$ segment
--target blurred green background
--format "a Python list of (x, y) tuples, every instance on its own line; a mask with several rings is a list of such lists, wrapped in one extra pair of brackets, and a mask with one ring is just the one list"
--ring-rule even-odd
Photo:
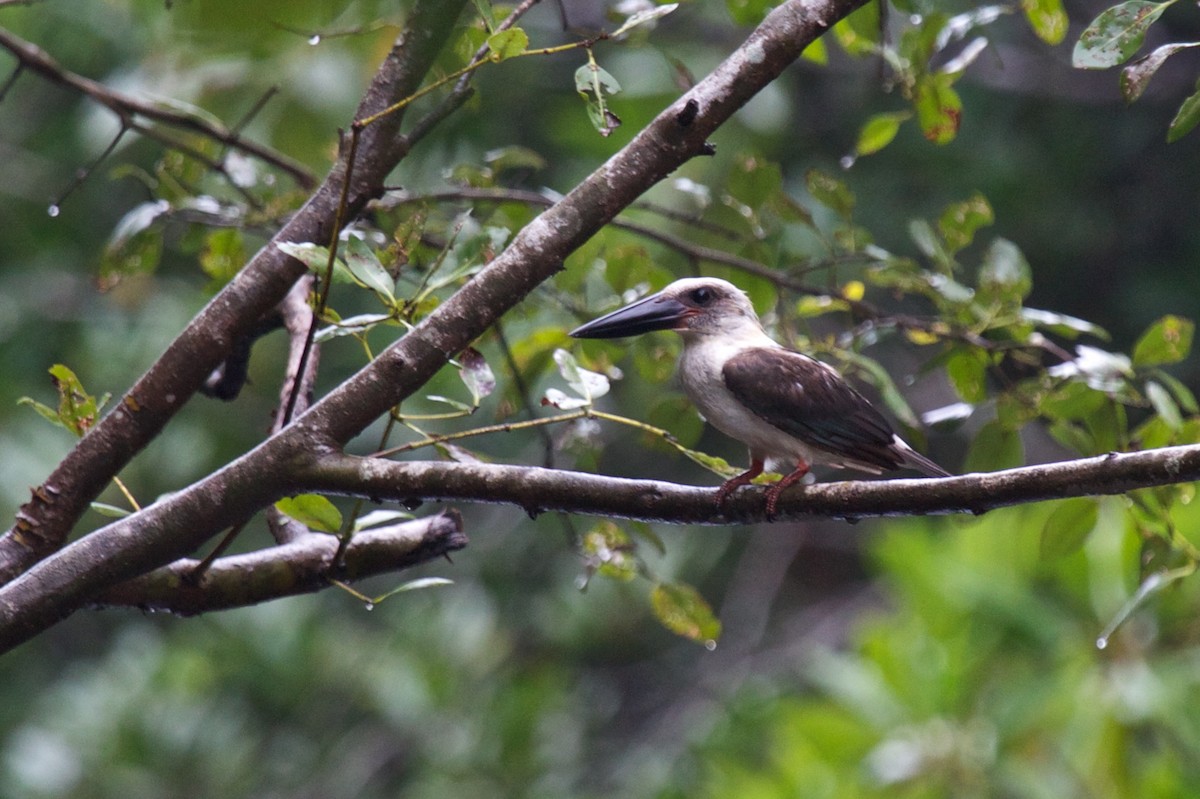
[[(1137, 586), (1139, 547), (1120, 498), (1110, 498), (1083, 548), (1059, 560), (1039, 558), (1039, 536), (1052, 507), (1032, 506), (961, 518), (849, 523), (817, 520), (751, 528), (655, 528), (666, 550), (639, 549), (654, 573), (694, 584), (719, 613), (725, 632), (714, 652), (670, 634), (646, 607), (647, 583), (595, 579), (581, 592), (582, 562), (571, 542), (595, 521), (527, 516), (511, 508), (465, 507), (469, 548), (410, 575), (450, 577), (454, 585), (398, 595), (369, 611), (339, 590), (187, 620), (120, 611), (81, 612), (0, 661), (0, 796), (35, 797), (289, 796), (1188, 797), (1200, 782), (1200, 587), (1185, 579), (1153, 598), (1100, 651), (1095, 639)], [(912, 253), (907, 224), (980, 191), (995, 208), (994, 232), (1019, 244), (1033, 268), (1031, 306), (1076, 315), (1107, 328), (1118, 352), (1166, 312), (1196, 318), (1200, 278), (1200, 133), (1167, 147), (1165, 129), (1195, 73), (1165, 70), (1134, 107), (1121, 104), (1115, 74), (1073, 72), (1068, 55), (1079, 30), (1103, 5), (1068, 4), (1073, 31), (1059, 47), (1043, 46), (1014, 18), (987, 31), (993, 42), (959, 84), (966, 112), (956, 141), (936, 148), (908, 124), (888, 149), (839, 169), (868, 115), (905, 106), (880, 87), (878, 64), (833, 53), (830, 65), (799, 64), (714, 136), (718, 155), (688, 164), (679, 175), (719, 187), (745, 155), (779, 163), (785, 185), (799, 187), (810, 167), (838, 173), (859, 198), (855, 218), (886, 249)], [(55, 401), (46, 369), (66, 362), (92, 392), (123, 392), (211, 294), (187, 225), (167, 225), (159, 268), (99, 292), (102, 255), (121, 217), (151, 197), (161, 145), (132, 136), (49, 216), (47, 209), (116, 133), (111, 114), (29, 73), (0, 102), (0, 453), (0, 515), (9, 518), (72, 443), (16, 400)], [(279, 90), (245, 132), (322, 172), (403, 12), (381, 2), (62, 2), (0, 8), (0, 24), (43, 47), (68, 68), (122, 90), (196, 105), (233, 123), (272, 86)], [(646, 46), (601, 46), (596, 55), (625, 88), (612, 105), (625, 124), (609, 139), (592, 130), (571, 79), (582, 54), (514, 60), (479, 72), (477, 96), (403, 163), (395, 182), (415, 191), (443, 186), (457, 164), (480, 165), (496, 147), (527, 146), (546, 161), (510, 184), (566, 192), (676, 96), (679, 65), (700, 78), (745, 37), (721, 4), (688, 3), (661, 23)], [(253, 353), (250, 388), (231, 406), (198, 397), (122, 476), (140, 498), (178, 489), (249, 448), (269, 427), (283, 344), (269, 337)], [(715, 484), (715, 477), (620, 430), (606, 432), (608, 454), (584, 453), (578, 463), (599, 471)], [(577, 280), (567, 275), (560, 290), (540, 291), (508, 331), (515, 340), (541, 328), (564, 331), (579, 318), (556, 302)], [(670, 383), (619, 362), (629, 376), (610, 401), (633, 417)], [(544, 2), (524, 23), (535, 46), (565, 42), (558, 5)], [(490, 458), (540, 464), (542, 441), (532, 436), (479, 445)], [(345, 343), (324, 350), (323, 389), (359, 366), (362, 350)], [(939, 379), (901, 387), (920, 411), (953, 400)], [(965, 438), (934, 435), (933, 451), (950, 470), (962, 467)], [(658, 265), (638, 267), (651, 282), (690, 270), (685, 260), (656, 252)], [(1025, 452), (1030, 463), (1064, 457), (1044, 435), (1028, 431)], [(889, 364), (898, 382), (918, 373), (919, 352), (899, 352)], [(525, 376), (534, 392), (562, 382), (544, 363)], [(703, 446), (741, 463), (739, 447), (707, 434)], [(1193, 390), (1200, 382), (1193, 360), (1174, 371)], [(1194, 536), (1194, 511), (1176, 516), (1181, 534)], [(1163, 37), (1196, 24), (1167, 16)], [(679, 205), (678, 192), (663, 186), (653, 197)], [(486, 351), (502, 382), (510, 381), (493, 348)], [(382, 593), (410, 574), (366, 586)], [(505, 399), (496, 397), (481, 412), (499, 416)], [(593, 250), (568, 264), (586, 273)], [(93, 513), (80, 531), (103, 524)]]

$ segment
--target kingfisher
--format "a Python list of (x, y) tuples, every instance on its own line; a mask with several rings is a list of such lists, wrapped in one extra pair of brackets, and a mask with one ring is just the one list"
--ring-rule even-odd
[(685, 393), (708, 423), (749, 447), (750, 469), (724, 482), (717, 491), (716, 503), (720, 509), (731, 494), (763, 473), (766, 463), (794, 464), (794, 468), (767, 490), (766, 515), (774, 519), (781, 492), (805, 477), (813, 464), (854, 469), (873, 474), (906, 467), (930, 476), (947, 477), (951, 474), (901, 440), (881, 413), (831, 366), (805, 354), (784, 347), (768, 336), (746, 294), (728, 281), (712, 278), (691, 278), (674, 281), (664, 289), (570, 331), (574, 338), (612, 339), (669, 329), (681, 334), (684, 347), (676, 370)]

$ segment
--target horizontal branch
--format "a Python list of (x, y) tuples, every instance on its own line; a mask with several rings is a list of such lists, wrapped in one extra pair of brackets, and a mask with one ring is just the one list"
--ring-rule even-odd
[(452, 509), (433, 516), (357, 533), (346, 548), (341, 564), (335, 564), (339, 543), (337, 536), (312, 533), (292, 542), (247, 554), (221, 558), (212, 564), (197, 583), (191, 577), (199, 561), (186, 558), (121, 584), (101, 594), (94, 603), (100, 606), (128, 606), (187, 615), (252, 605), (282, 597), (314, 592), (330, 586), (330, 579), (353, 581), (384, 573), (396, 572), (464, 548), (467, 543), (460, 514)]
[[(548, 511), (626, 518), (672, 524), (724, 525), (765, 521), (765, 487), (737, 491), (719, 512), (714, 503), (716, 490), (653, 480), (626, 479), (526, 466), (432, 462), (400, 462), (335, 454), (319, 458), (304, 481), (309, 490), (410, 503), (414, 500), (445, 500), (513, 504), (532, 516)], [(998, 507), (1083, 496), (1122, 494), (1132, 490), (1200, 480), (1200, 444), (1128, 453), (1122, 453), (993, 472), (937, 479), (853, 480), (798, 486), (784, 492), (778, 505), (778, 520), (815, 516), (851, 519), (870, 517), (967, 513), (978, 514)]]

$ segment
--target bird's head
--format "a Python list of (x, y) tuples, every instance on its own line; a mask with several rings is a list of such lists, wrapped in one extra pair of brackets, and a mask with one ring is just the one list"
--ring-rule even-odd
[(746, 294), (729, 282), (713, 278), (690, 278), (676, 281), (659, 292), (592, 321), (572, 331), (570, 335), (576, 338), (618, 338), (659, 330), (673, 330), (688, 338), (716, 335), (734, 335), (744, 330), (762, 331), (757, 316)]

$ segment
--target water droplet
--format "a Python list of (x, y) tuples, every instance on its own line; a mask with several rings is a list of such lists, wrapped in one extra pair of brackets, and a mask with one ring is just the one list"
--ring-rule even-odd
[(372, 611), (375, 607), (375, 603), (369, 601), (364, 604), (365, 609), (368, 611)]
[(56, 203), (52, 203), (47, 210), (48, 215), (52, 218), (57, 218), (60, 214), (61, 210), (59, 205)]
[(709, 651), (715, 651), (717, 644), (716, 640), (711, 639), (704, 641), (704, 647)]
[(401, 505), (408, 511), (414, 511), (420, 508), (423, 503), (421, 499), (413, 497), (409, 497), (401, 501)]
[(315, 46), (321, 43), (321, 34), (313, 34), (308, 40), (308, 45)]
[(1108, 637), (1103, 636), (1096, 639), (1096, 645), (1097, 649), (1103, 650), (1107, 648), (1108, 642)]
[(855, 164), (857, 157), (853, 155), (845, 155), (839, 161), (839, 166), (844, 170), (848, 170)]

